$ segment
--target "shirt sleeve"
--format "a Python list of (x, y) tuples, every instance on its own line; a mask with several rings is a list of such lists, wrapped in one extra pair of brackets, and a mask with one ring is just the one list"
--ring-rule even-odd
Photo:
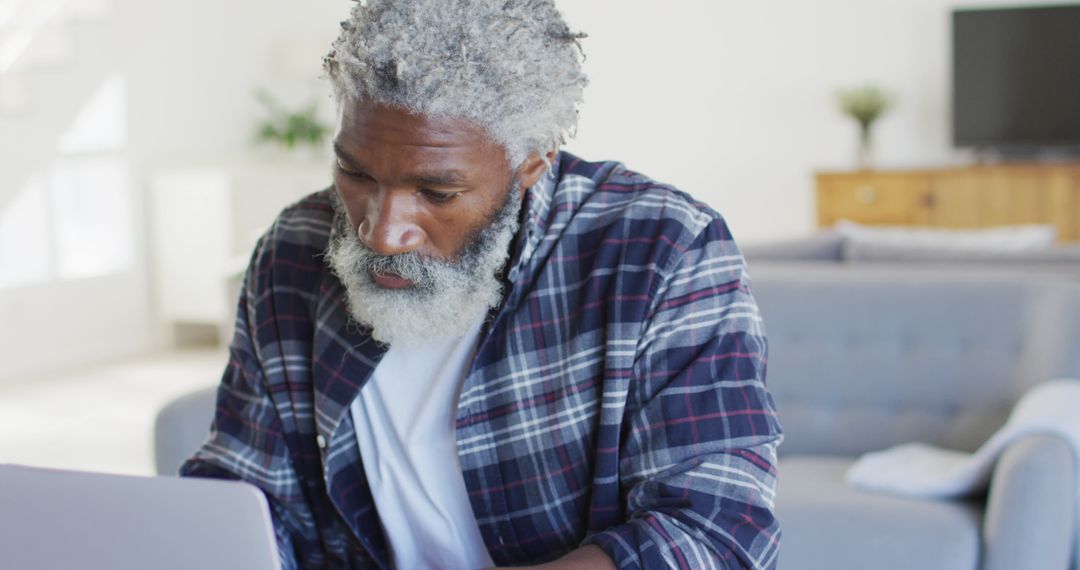
[[(249, 301), (254, 295), (252, 288), (261, 246), (257, 248), (246, 275), (239, 302), (235, 330), (229, 353), (230, 357), (217, 392), (216, 410), (208, 438), (194, 456), (181, 466), (180, 476), (232, 479), (251, 483), (263, 491), (269, 503), (282, 566), (286, 570), (298, 569), (298, 545), (313, 542), (303, 537), (314, 538), (314, 525), (301, 522), (310, 519), (310, 511), (302, 497), (298, 477), (291, 462), (277, 409), (259, 362), (252, 338), (253, 307)], [(320, 553), (306, 553), (317, 558)]]
[(743, 258), (730, 238), (722, 219), (713, 219), (663, 275), (653, 294), (651, 315), (643, 329), (619, 454), (620, 484), (625, 494), (627, 522), (587, 538), (586, 542), (602, 547), (620, 568), (775, 568), (781, 532), (773, 511), (776, 477), (776, 449), (783, 437), (772, 400), (765, 387), (766, 341), (762, 320), (750, 290)]

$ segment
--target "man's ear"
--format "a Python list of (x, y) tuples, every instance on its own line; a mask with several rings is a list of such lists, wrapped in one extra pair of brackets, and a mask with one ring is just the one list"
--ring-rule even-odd
[(518, 177), (523, 191), (533, 186), (547, 173), (549, 166), (555, 159), (557, 151), (553, 150), (546, 154), (546, 158), (537, 153), (530, 153), (522, 163), (518, 170)]

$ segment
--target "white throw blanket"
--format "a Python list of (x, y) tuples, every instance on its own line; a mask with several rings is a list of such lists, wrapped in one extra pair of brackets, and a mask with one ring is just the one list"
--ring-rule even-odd
[[(905, 444), (884, 451), (869, 453), (861, 457), (846, 473), (848, 485), (862, 489), (916, 497), (935, 498), (953, 498), (967, 495), (985, 488), (998, 458), (1011, 443), (1022, 437), (1035, 434), (1048, 434), (1060, 436), (1068, 442), (1077, 461), (1077, 473), (1080, 474), (1080, 380), (1055, 380), (1037, 386), (1026, 393), (1015, 405), (1006, 424), (973, 454), (947, 450), (920, 443)], [(1078, 535), (1074, 542), (1074, 568), (1080, 558), (1080, 524), (1076, 524)], [(1076, 510), (1080, 518), (1080, 501)]]

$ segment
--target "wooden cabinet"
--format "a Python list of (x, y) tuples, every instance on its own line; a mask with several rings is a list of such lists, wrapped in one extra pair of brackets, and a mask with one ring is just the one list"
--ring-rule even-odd
[(817, 174), (816, 186), (819, 227), (828, 227), (843, 219), (870, 225), (907, 225), (946, 228), (973, 228), (1028, 224), (1050, 224), (1056, 227), (1061, 241), (1080, 241), (1080, 163), (1047, 165), (1002, 165), (930, 170), (825, 172)]

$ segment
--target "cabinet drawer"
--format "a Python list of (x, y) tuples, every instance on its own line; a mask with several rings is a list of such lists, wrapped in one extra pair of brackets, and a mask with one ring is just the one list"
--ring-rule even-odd
[(1080, 241), (1080, 163), (1057, 164), (1005, 164), (922, 170), (821, 172), (815, 176), (819, 227), (827, 228), (843, 218), (869, 225), (913, 225), (943, 228), (971, 228), (1026, 224), (1051, 224), (1058, 229), (1060, 241)]
[(920, 184), (908, 176), (877, 175), (873, 176), (824, 176), (819, 179), (819, 220), (822, 225), (831, 225), (842, 219), (871, 224), (913, 224), (917, 222), (916, 212), (920, 202)]

